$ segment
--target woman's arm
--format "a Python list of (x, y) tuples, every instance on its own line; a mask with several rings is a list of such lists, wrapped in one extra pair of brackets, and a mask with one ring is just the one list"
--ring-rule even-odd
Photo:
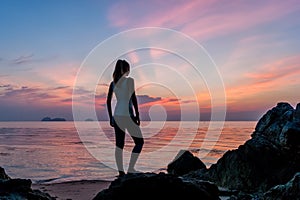
[(132, 97), (131, 97), (135, 112), (136, 116), (139, 117), (139, 113), (137, 100), (135, 92), (133, 92)]
[(134, 80), (132, 79), (131, 78), (130, 91), (132, 93), (131, 98), (133, 106), (135, 111), (135, 115), (137, 124), (140, 125), (139, 111), (138, 106), (137, 98), (135, 92)]
[(131, 97), (135, 112), (136, 116), (135, 117), (137, 125), (140, 125), (140, 120), (138, 106), (137, 99), (134, 91), (132, 96), (133, 97)]
[(113, 127), (114, 126), (113, 122), (113, 118), (112, 113), (111, 103), (113, 92), (113, 82), (110, 83), (112, 84), (110, 84), (108, 92), (107, 97), (106, 103), (109, 116), (110, 121), (110, 125)]

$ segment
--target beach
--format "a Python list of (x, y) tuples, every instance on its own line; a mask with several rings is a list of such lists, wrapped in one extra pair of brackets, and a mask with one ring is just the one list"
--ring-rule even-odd
[[(56, 198), (56, 200), (90, 200), (92, 199), (101, 191), (108, 188), (111, 182), (112, 181), (92, 180), (84, 180), (80, 181), (72, 181), (60, 183), (44, 184), (33, 184), (32, 187), (33, 190), (39, 190), (43, 192), (47, 193), (52, 197)], [(220, 196), (220, 200), (225, 200), (229, 198), (228, 196)]]
[(65, 200), (69, 199), (76, 200), (90, 200), (94, 197), (95, 197), (97, 193), (109, 187), (110, 181), (94, 180), (84, 180), (80, 181), (72, 181), (59, 183), (45, 184), (34, 184), (32, 185), (32, 189), (36, 189), (49, 194), (50, 196), (54, 197), (58, 200)]

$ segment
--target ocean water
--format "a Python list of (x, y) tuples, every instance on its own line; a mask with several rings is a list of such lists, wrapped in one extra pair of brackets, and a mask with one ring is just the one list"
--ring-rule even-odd
[[(27, 178), (36, 183), (44, 183), (59, 182), (79, 180), (113, 180), (118, 173), (115, 169), (114, 154), (114, 131), (107, 122), (0, 122), (0, 166), (4, 167), (8, 175), (13, 178)], [(222, 122), (181, 122), (177, 121), (157, 122), (142, 122), (141, 127), (145, 141), (144, 147), (138, 161), (136, 168), (141, 171), (148, 172), (154, 172), (165, 171), (168, 165), (181, 149), (187, 149), (197, 156), (209, 167), (216, 162), (226, 151), (235, 149), (249, 139), (256, 125), (257, 121), (228, 121), (223, 124)], [(124, 161), (125, 171), (128, 162), (133, 143), (128, 133), (126, 136), (126, 144), (124, 150)]]

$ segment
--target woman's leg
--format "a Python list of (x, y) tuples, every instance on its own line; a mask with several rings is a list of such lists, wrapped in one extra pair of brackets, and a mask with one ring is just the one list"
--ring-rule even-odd
[(130, 160), (128, 170), (129, 174), (130, 172), (134, 172), (136, 171), (134, 168), (141, 151), (143, 147), (144, 141), (144, 139), (143, 139), (140, 127), (133, 122), (131, 123), (127, 123), (131, 125), (128, 127), (127, 128), (128, 131), (134, 141), (135, 145), (132, 151)]
[(129, 174), (130, 172), (132, 173), (136, 172), (135, 167), (135, 165), (142, 149), (144, 142), (143, 138), (132, 137), (134, 141), (135, 145), (132, 151), (129, 164), (128, 170)]
[(125, 174), (123, 166), (123, 150), (125, 142), (125, 133), (119, 126), (115, 124), (114, 128), (115, 130), (115, 140), (116, 144), (115, 151), (115, 157), (116, 163), (119, 173), (119, 175), (121, 175)]

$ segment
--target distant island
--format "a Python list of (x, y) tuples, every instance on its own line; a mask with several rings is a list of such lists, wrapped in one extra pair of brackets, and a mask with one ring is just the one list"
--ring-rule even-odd
[(85, 121), (94, 121), (94, 120), (90, 118), (86, 118), (88, 119), (85, 119)]
[(45, 117), (40, 121), (68, 121), (64, 118), (55, 118)]

